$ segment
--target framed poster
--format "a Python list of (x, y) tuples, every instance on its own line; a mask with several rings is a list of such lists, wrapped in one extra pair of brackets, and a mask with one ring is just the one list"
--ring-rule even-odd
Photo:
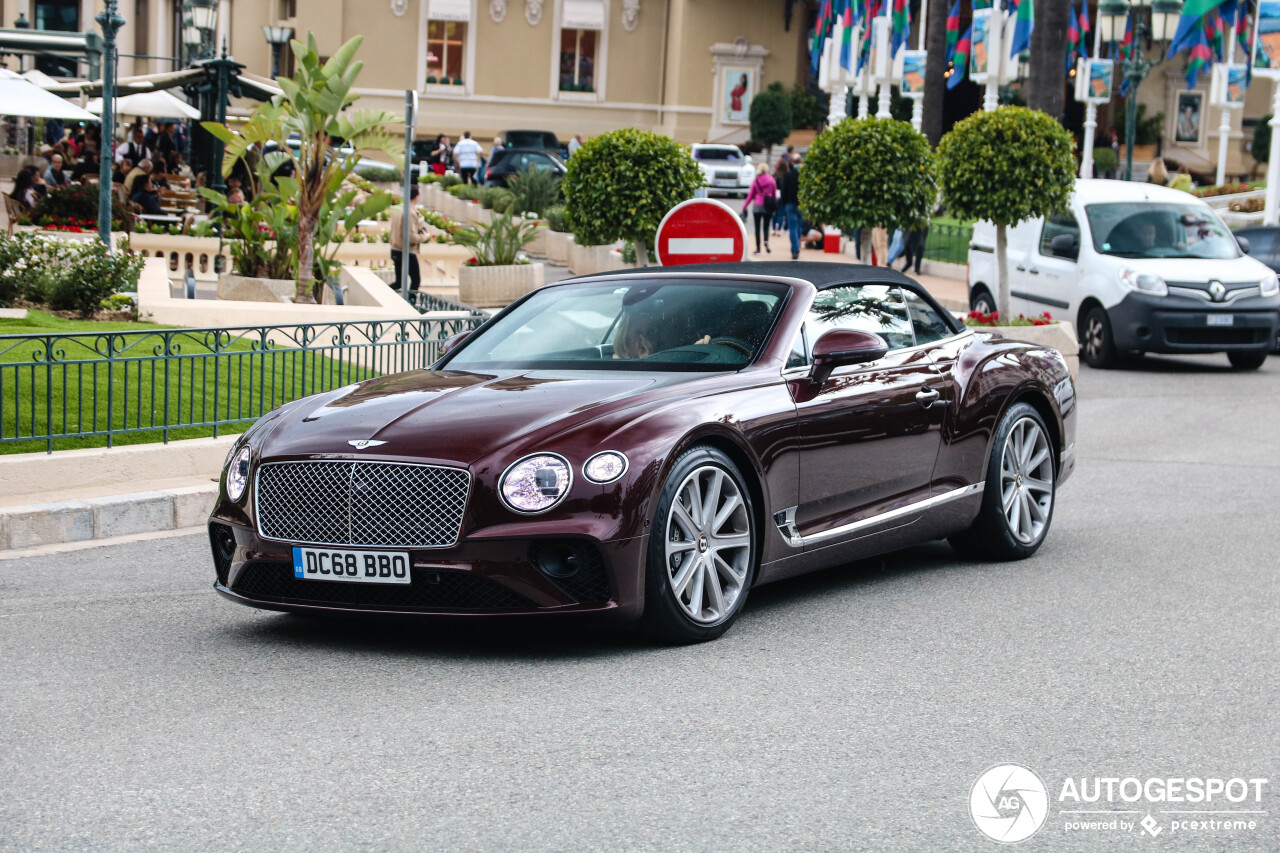
[(924, 85), (927, 63), (927, 51), (913, 50), (908, 50), (900, 52), (901, 64), (901, 81), (900, 92), (903, 97), (912, 98), (922, 98), (924, 94)]
[(992, 34), (990, 29), (991, 9), (973, 10), (969, 75), (972, 81), (984, 85), (989, 68), (990, 51), (993, 41)]
[(1201, 145), (1202, 133), (1204, 94), (1198, 91), (1183, 91), (1176, 93), (1176, 108), (1174, 122), (1174, 141), (1179, 144), (1194, 146)]
[(1078, 102), (1100, 105), (1111, 101), (1114, 82), (1114, 63), (1110, 60), (1082, 58), (1077, 60), (1074, 97)]
[(1280, 0), (1259, 0), (1258, 4), (1252, 55), (1253, 72), (1275, 79), (1280, 78)]
[(723, 79), (722, 83), (723, 101), (720, 107), (720, 119), (722, 124), (748, 124), (750, 105), (756, 90), (756, 72), (754, 68), (729, 67), (722, 70)]

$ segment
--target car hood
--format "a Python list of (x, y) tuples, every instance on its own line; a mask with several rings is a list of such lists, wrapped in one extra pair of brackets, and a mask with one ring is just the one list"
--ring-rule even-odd
[(1107, 261), (1118, 268), (1123, 266), (1131, 268), (1141, 274), (1157, 275), (1169, 282), (1189, 282), (1206, 284), (1212, 280), (1219, 280), (1226, 284), (1255, 282), (1271, 274), (1271, 270), (1255, 258), (1244, 256), (1235, 259), (1215, 260), (1182, 258), (1160, 259), (1136, 259), (1108, 256)]
[(360, 453), (350, 442), (366, 440), (384, 443), (367, 451), (382, 457), (412, 457), (427, 461), (469, 464), (486, 455), (541, 432), (549, 436), (608, 411), (637, 405), (636, 396), (692, 380), (702, 374), (667, 373), (517, 371), (481, 373), (443, 370), (410, 372), (371, 380), (312, 397), (284, 413), (264, 436), (260, 453), (263, 458)]

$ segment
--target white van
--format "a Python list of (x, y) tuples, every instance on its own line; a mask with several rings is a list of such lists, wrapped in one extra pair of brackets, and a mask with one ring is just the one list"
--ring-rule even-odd
[[(1237, 369), (1259, 368), (1276, 341), (1280, 318), (1280, 282), (1270, 268), (1247, 255), (1247, 241), (1238, 241), (1209, 206), (1188, 193), (1155, 185), (1106, 180), (1079, 180), (1067, 211), (1047, 218), (1027, 221), (1008, 229), (1008, 271), (1012, 313), (1038, 316), (1047, 310), (1053, 317), (1076, 322), (1083, 361), (1094, 367), (1111, 367), (1122, 353), (1225, 353)], [(995, 227), (983, 221), (975, 226), (969, 253), (968, 279), (971, 308), (987, 312), (995, 310)]]

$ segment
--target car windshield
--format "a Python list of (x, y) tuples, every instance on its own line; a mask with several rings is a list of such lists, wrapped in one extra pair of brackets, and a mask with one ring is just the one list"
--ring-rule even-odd
[(644, 278), (545, 288), (480, 332), (448, 360), (446, 368), (464, 370), (549, 368), (666, 371), (726, 371), (739, 369), (753, 360), (766, 341), (788, 289), (779, 284), (725, 280), (678, 280)]
[(727, 161), (737, 163), (744, 162), (744, 156), (740, 150), (735, 147), (721, 146), (701, 146), (693, 151), (695, 160), (704, 160)]
[(522, 148), (559, 148), (558, 140), (554, 136), (534, 131), (507, 131), (506, 142), (509, 147)]
[(1210, 208), (1192, 203), (1142, 202), (1090, 204), (1085, 207), (1095, 250), (1102, 254), (1131, 258), (1162, 258), (1233, 259), (1239, 257), (1236, 243), (1228, 229)]

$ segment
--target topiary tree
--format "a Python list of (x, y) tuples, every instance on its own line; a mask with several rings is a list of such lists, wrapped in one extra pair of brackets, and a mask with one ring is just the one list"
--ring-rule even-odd
[(691, 198), (704, 183), (704, 175), (688, 149), (666, 136), (633, 128), (603, 133), (585, 142), (569, 160), (567, 173), (562, 182), (568, 216), (573, 225), (575, 237), (590, 245), (604, 244), (620, 239), (635, 242), (639, 258), (645, 259), (661, 220), (674, 205)]
[(1269, 114), (1258, 120), (1254, 130), (1254, 134), (1250, 144), (1250, 154), (1257, 163), (1268, 163), (1270, 151), (1271, 133), (1270, 122), (1273, 116)]
[(1118, 157), (1115, 151), (1109, 147), (1098, 147), (1093, 150), (1093, 162), (1095, 169), (1098, 174), (1105, 174), (1114, 173), (1118, 167)]
[(963, 219), (988, 220), (996, 225), (997, 308), (1002, 316), (1009, 317), (1009, 285), (1007, 271), (1007, 227), (1066, 208), (1075, 184), (1074, 142), (1070, 133), (1046, 113), (1021, 107), (1002, 107), (992, 112), (978, 112), (958, 123), (940, 142), (937, 155), (944, 204), (950, 215)]
[(925, 137), (902, 121), (869, 117), (862, 119), (846, 119), (817, 136), (799, 172), (799, 204), (807, 220), (847, 231), (863, 229), (864, 258), (870, 258), (871, 228), (915, 230), (926, 226), (937, 197), (934, 160)]
[(793, 116), (791, 99), (781, 91), (770, 89), (758, 94), (752, 101), (749, 112), (749, 116), (752, 141), (766, 148), (782, 143), (790, 134), (793, 128)]

